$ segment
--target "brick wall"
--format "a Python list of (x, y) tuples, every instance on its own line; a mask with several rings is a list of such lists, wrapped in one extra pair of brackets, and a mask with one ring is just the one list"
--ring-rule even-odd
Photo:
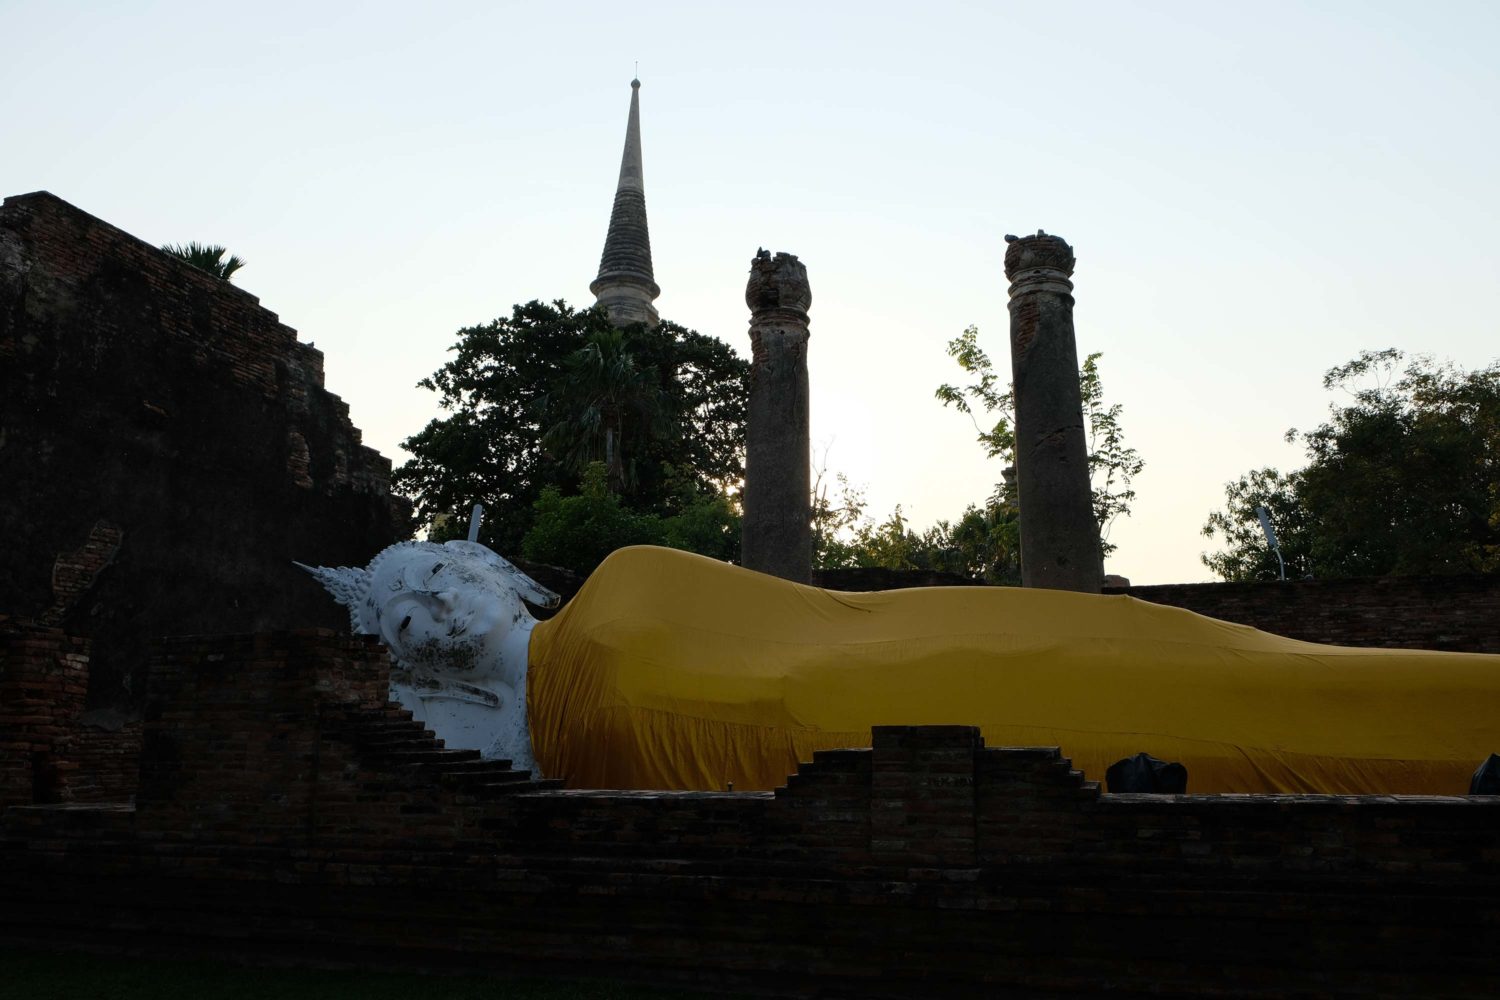
[[(1407, 648), (1500, 653), (1500, 575), (1455, 575), (1254, 583), (1205, 583), (1106, 588), (1105, 594), (1123, 594), (1311, 642), (1351, 646)], [(834, 590), (861, 591), (974, 584), (957, 576), (924, 571), (849, 569), (816, 572), (815, 583)]]
[(142, 721), (111, 710), (88, 712), (84, 711), (90, 660), (89, 642), (38, 623), (0, 616), (0, 807), (41, 802), (123, 802), (132, 798), (138, 785)]
[(9, 540), (0, 566), (0, 612), (33, 618), (95, 641), (89, 706), (140, 706), (149, 641), (163, 634), (206, 634), (343, 624), (346, 614), (290, 563), (361, 564), (407, 531), (403, 512), (388, 492), (390, 462), (363, 444), (345, 403), (323, 387), (323, 356), (244, 290), (205, 273), (45, 192), (7, 198), (0, 208), (0, 483), (0, 534)]
[(386, 705), (388, 673), (374, 638), (338, 636), (324, 629), (309, 632), (163, 640), (153, 661), (143, 740), (141, 782), (137, 797), (143, 828), (185, 835), (305, 836), (316, 817), (319, 790), (331, 799), (352, 788), (347, 781), (330, 793), (327, 786), (348, 777), (349, 752), (338, 744), (321, 745), (328, 711)]
[(134, 798), (138, 787), (140, 755), (144, 726), (140, 719), (124, 720), (111, 718), (107, 721), (91, 720), (90, 716), (104, 713), (85, 713), (75, 721), (68, 740), (59, 753), (68, 764), (64, 798), (75, 803), (125, 802)]
[(1221, 583), (1144, 586), (1105, 591), (1126, 594), (1156, 603), (1186, 608), (1211, 617), (1241, 623), (1293, 638), (1328, 644), (1500, 653), (1500, 575), (1455, 575), (1250, 583)]
[(879, 727), (869, 747), (819, 753), (774, 793), (656, 793), (560, 790), (442, 748), (383, 698), (386, 661), (374, 643), (318, 632), (168, 642), (154, 667), (138, 807), (12, 807), (0, 828), (0, 939), (36, 943), (105, 941), (117, 947), (407, 965), (618, 976), (794, 994), (886, 997), (1138, 994), (1189, 996), (1492, 995), (1500, 980), (1500, 798), (1104, 795), (1055, 748), (987, 748), (972, 727)]
[(64, 751), (84, 705), (88, 671), (88, 643), (55, 629), (0, 617), (0, 810), (10, 805), (61, 801), (72, 765), (65, 759)]

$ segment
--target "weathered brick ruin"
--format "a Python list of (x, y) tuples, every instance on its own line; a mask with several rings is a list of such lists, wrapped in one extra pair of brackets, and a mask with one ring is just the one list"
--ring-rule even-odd
[[(0, 525), (13, 541), (0, 584), (0, 942), (273, 960), (601, 975), (791, 995), (903, 997), (1137, 994), (1226, 997), (1407, 995), (1488, 997), (1500, 992), (1500, 797), (1106, 795), (1055, 748), (988, 748), (971, 727), (880, 727), (867, 748), (820, 752), (774, 793), (657, 793), (566, 789), (442, 743), (387, 698), (390, 663), (375, 640), (291, 625), (344, 625), (342, 614), (289, 561), (360, 565), (404, 528), (387, 490), (388, 462), (361, 445), (343, 404), (322, 387), (321, 357), (247, 295), (43, 193), (8, 199), (0, 212)], [(1316, 641), (1500, 651), (1500, 578), (1134, 588), (1129, 593)], [(849, 571), (818, 582), (848, 590), (959, 582), (952, 578)]]
[(0, 831), (0, 937), (15, 942), (108, 940), (115, 947), (440, 967), (476, 967), (618, 976), (818, 995), (887, 997), (1127, 993), (1192, 996), (1492, 995), (1500, 977), (1500, 798), (1104, 795), (1055, 749), (988, 749), (971, 727), (879, 727), (870, 748), (821, 753), (774, 793), (634, 793), (554, 790), (440, 745), (384, 697), (387, 661), (373, 640), (309, 632), (164, 642), (152, 671), (138, 805), (12, 807)]
[(66, 634), (94, 640), (87, 707), (128, 708), (138, 704), (148, 641), (161, 634), (232, 632), (340, 623), (342, 616), (290, 562), (356, 563), (406, 533), (405, 517), (389, 496), (389, 461), (362, 444), (344, 403), (323, 387), (322, 355), (247, 293), (42, 192), (7, 198), (0, 208), (0, 503), (0, 532), (7, 540), (6, 558), (0, 561), (0, 613), (62, 628)]

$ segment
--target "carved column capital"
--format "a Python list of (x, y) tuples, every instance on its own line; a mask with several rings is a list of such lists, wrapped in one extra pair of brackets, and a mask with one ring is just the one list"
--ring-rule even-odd
[(805, 267), (793, 253), (777, 252), (773, 258), (770, 252), (762, 249), (758, 251), (752, 262), (746, 290), (746, 302), (752, 313), (752, 322), (761, 321), (763, 314), (770, 313), (767, 319), (773, 322), (779, 319), (808, 323), (807, 311), (811, 302), (811, 292)]
[(1011, 281), (1010, 296), (1035, 291), (1050, 291), (1071, 295), (1074, 286), (1070, 280), (1075, 264), (1073, 249), (1063, 238), (1040, 231), (1034, 236), (1018, 237), (1010, 234), (1005, 237), (1008, 244), (1004, 262), (1006, 276)]

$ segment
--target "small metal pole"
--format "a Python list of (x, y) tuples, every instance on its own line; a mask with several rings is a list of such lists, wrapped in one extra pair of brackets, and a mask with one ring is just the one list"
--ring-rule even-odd
[(1256, 511), (1260, 524), (1269, 546), (1276, 555), (1280, 566), (1280, 580), (1284, 582), (1286, 578), (1284, 560), (1280, 551), (1278, 540), (1269, 518), (1269, 512), (1265, 506), (1257, 506)]

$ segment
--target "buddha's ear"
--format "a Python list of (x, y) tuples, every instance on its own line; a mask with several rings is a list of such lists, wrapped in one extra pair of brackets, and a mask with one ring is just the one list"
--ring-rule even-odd
[(509, 574), (517, 590), (524, 599), (536, 605), (547, 608), (556, 608), (560, 603), (560, 595), (542, 586), (527, 575), (500, 557), (496, 556), (503, 570)]
[(541, 607), (552, 608), (560, 604), (560, 595), (542, 586), (501, 556), (479, 542), (447, 542), (449, 546), (466, 548), (486, 561), (501, 572), (523, 599)]

